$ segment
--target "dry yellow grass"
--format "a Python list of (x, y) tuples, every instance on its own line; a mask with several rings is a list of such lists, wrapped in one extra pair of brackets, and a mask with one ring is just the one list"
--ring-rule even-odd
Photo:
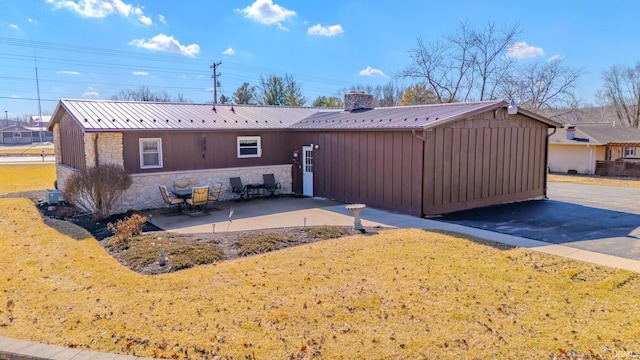
[(51, 164), (34, 164), (24, 165), (10, 164), (4, 165), (0, 165), (0, 194), (13, 193), (11, 192), (53, 189), (56, 176), (55, 165)]
[(451, 235), (414, 230), (388, 230), (372, 236), (357, 236), (315, 243), (260, 255), (158, 276), (145, 276), (130, 271), (111, 258), (94, 240), (75, 240), (45, 225), (34, 206), (27, 199), (0, 199), (0, 335), (58, 345), (147, 356), (171, 356), (197, 358), (216, 354), (236, 358), (368, 358), (545, 358), (561, 349), (593, 350), (611, 357), (617, 351), (640, 350), (639, 274), (576, 262), (524, 249), (502, 249)]
[(54, 149), (52, 148), (33, 147), (29, 148), (21, 147), (0, 147), (0, 155), (40, 155), (44, 151), (45, 155), (54, 155)]
[(579, 175), (570, 175), (548, 174), (548, 182), (560, 182), (581, 184), (610, 186), (640, 188), (640, 179), (614, 179), (610, 178), (602, 177)]

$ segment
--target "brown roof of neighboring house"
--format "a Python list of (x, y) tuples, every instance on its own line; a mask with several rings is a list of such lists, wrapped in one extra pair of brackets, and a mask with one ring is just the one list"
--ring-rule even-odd
[[(583, 145), (596, 145), (619, 144), (636, 144), (640, 143), (640, 129), (621, 126), (615, 126), (610, 123), (591, 123), (593, 124), (564, 125), (564, 129), (559, 129), (549, 138), (549, 144)], [(567, 139), (566, 132), (567, 126), (575, 126), (575, 136), (574, 140)]]
[[(174, 130), (228, 130), (249, 129), (254, 130), (275, 129), (322, 130), (334, 129), (338, 130), (405, 129), (426, 129), (489, 111), (493, 111), (509, 105), (503, 101), (490, 101), (379, 108), (364, 110), (346, 111), (339, 109), (276, 106), (216, 105), (215, 112), (210, 104), (165, 103), (91, 100), (61, 100), (48, 127), (49, 131), (61, 119), (63, 109), (67, 112), (87, 131)], [(554, 127), (558, 127), (562, 124), (519, 108), (518, 112)]]

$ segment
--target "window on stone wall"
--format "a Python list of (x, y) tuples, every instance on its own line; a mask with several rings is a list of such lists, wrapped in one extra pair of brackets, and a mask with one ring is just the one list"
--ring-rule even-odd
[(139, 138), (140, 164), (140, 168), (144, 169), (151, 168), (162, 168), (162, 140), (159, 138)]
[(237, 136), (237, 154), (238, 158), (261, 157), (261, 136)]

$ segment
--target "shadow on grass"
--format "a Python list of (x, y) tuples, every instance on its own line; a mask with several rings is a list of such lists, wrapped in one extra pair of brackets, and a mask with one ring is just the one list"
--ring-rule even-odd
[(449, 231), (430, 229), (424, 229), (425, 232), (442, 234), (462, 239), (468, 240), (477, 244), (488, 246), (500, 250), (510, 250), (516, 248), (516, 246), (511, 245), (489, 240), (484, 239), (465, 234)]
[(70, 237), (77, 240), (86, 240), (93, 239), (92, 233), (81, 227), (66, 221), (52, 218), (43, 218), (43, 222), (48, 226), (56, 230), (61, 233)]

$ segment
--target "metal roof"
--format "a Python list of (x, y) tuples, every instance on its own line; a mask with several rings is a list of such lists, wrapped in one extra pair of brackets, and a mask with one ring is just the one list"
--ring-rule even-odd
[[(560, 129), (549, 138), (550, 144), (564, 144), (587, 145), (625, 144), (623, 143), (636, 144), (640, 143), (640, 129), (621, 126), (615, 126), (610, 123), (594, 123), (590, 124), (564, 125), (565, 129)], [(566, 126), (575, 126), (575, 140), (570, 140), (566, 138)]]
[(49, 128), (59, 121), (61, 108), (65, 110), (87, 131), (115, 131), (150, 130), (227, 130), (250, 129), (282, 129), (287, 128), (296, 122), (318, 112), (320, 108), (288, 107), (278, 106), (216, 105), (214, 110), (212, 104), (166, 103), (119, 101), (83, 100), (72, 100), (62, 99), (54, 112), (53, 119), (49, 124)]
[[(508, 103), (501, 101), (483, 101), (477, 102), (455, 103), (377, 108), (366, 110), (331, 112), (320, 111), (292, 125), (291, 129), (330, 129), (353, 130), (378, 129), (428, 129), (445, 123), (462, 119), (484, 112), (506, 107)], [(560, 124), (548, 119), (541, 120), (541, 116), (535, 116), (536, 119), (553, 126), (560, 126)]]
[[(166, 103), (92, 100), (70, 100), (62, 99), (55, 111), (52, 120), (48, 126), (50, 131), (59, 120), (65, 110), (88, 132), (99, 131), (175, 130), (255, 130), (278, 129), (317, 130), (386, 130), (426, 129), (436, 126), (507, 106), (505, 101), (490, 101), (377, 108), (347, 112), (341, 109), (273, 106), (217, 105), (214, 111), (211, 104)], [(551, 126), (560, 126), (559, 123), (533, 113), (519, 109), (520, 113), (546, 123)]]

